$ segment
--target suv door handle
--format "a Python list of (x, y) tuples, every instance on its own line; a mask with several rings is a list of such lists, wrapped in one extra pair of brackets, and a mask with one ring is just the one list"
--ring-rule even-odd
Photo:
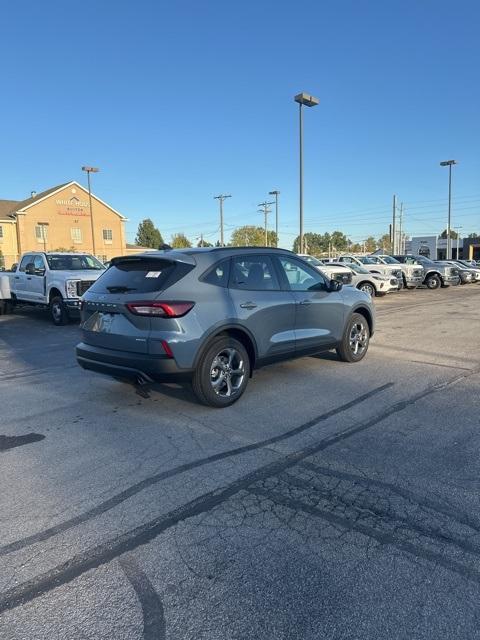
[(312, 304), (311, 300), (307, 299), (305, 299), (301, 301), (298, 303), (301, 305), (308, 305)]
[(240, 306), (240, 307), (246, 309), (253, 309), (257, 307), (258, 306), (254, 303), (250, 301), (239, 304), (241, 305)]

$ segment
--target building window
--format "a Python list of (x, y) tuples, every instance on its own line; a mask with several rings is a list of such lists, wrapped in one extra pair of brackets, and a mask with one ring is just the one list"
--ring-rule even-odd
[(42, 243), (47, 239), (48, 231), (48, 225), (44, 224), (39, 224), (35, 226), (35, 236), (38, 242)]
[(77, 243), (82, 243), (82, 230), (79, 228), (71, 228), (71, 238), (74, 243), (79, 244)]
[(106, 244), (111, 244), (113, 239), (113, 234), (111, 229), (103, 229), (103, 239)]

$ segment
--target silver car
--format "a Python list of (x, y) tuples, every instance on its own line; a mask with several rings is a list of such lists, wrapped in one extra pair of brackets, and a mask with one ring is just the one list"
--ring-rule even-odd
[(216, 407), (226, 407), (240, 398), (254, 369), (274, 361), (335, 349), (340, 359), (349, 362), (358, 362), (366, 355), (375, 324), (374, 307), (368, 294), (327, 278), (290, 251), (268, 248), (201, 248), (181, 250), (165, 250), (112, 259), (109, 267), (83, 296), (81, 307), (81, 327), (83, 340), (76, 348), (77, 361), (83, 368), (136, 382), (144, 382), (190, 379), (198, 399), (205, 404)]

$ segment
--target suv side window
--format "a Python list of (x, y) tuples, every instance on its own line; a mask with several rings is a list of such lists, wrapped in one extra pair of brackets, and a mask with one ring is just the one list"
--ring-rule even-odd
[(278, 291), (280, 289), (277, 277), (275, 273), (272, 261), (268, 256), (252, 255), (250, 256), (240, 256), (232, 258), (232, 263), (230, 279), (230, 287), (238, 289), (263, 291), (264, 290), (274, 290)]
[(324, 278), (316, 269), (311, 268), (307, 265), (303, 264), (296, 260), (284, 257), (279, 257), (278, 259), (287, 279), (291, 290), (295, 291), (324, 290), (328, 289)]
[(19, 271), (24, 272), (26, 272), (25, 271), (27, 264), (32, 263), (33, 261), (33, 256), (31, 255), (25, 255), (21, 261), (19, 269)]
[(210, 284), (222, 287), (227, 287), (228, 285), (229, 271), (230, 259), (226, 259), (218, 263), (208, 270), (206, 274), (201, 278), (202, 281)]

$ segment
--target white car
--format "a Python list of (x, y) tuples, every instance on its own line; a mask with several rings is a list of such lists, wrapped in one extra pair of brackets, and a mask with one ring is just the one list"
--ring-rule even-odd
[[(378, 273), (373, 273), (369, 271), (362, 266), (355, 263), (351, 263), (347, 266), (353, 272), (352, 284), (357, 288), (368, 293), (371, 297), (378, 296), (382, 296), (395, 291), (399, 291), (399, 281), (396, 277), (389, 275), (385, 275)], [(334, 267), (338, 263), (329, 263)], [(339, 264), (337, 266), (344, 266)]]
[(336, 280), (343, 283), (345, 285), (352, 285), (353, 274), (351, 270), (345, 265), (324, 263), (311, 255), (305, 254), (297, 254), (303, 259), (318, 270), (330, 280)]

